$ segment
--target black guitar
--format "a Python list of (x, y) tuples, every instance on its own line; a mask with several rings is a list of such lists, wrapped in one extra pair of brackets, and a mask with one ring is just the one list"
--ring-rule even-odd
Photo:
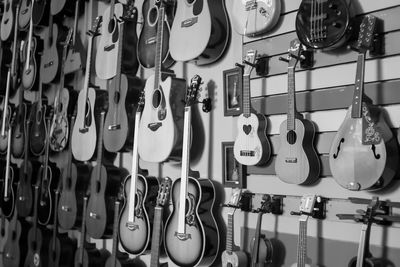
[(23, 88), (19, 88), (19, 104), (16, 113), (15, 121), (12, 126), (11, 147), (12, 151), (11, 151), (14, 158), (22, 158), (24, 155), (24, 148), (27, 141), (25, 131), (26, 131), (25, 127), (28, 119), (28, 105), (24, 101), (24, 92)]
[(31, 119), (32, 123), (29, 136), (30, 140), (30, 149), (33, 155), (38, 156), (42, 155), (45, 151), (46, 142), (47, 128), (46, 122), (45, 120), (47, 105), (43, 104), (42, 97), (43, 85), (41, 81), (39, 81), (39, 91), (37, 95), (36, 100), (32, 105), (31, 114), (32, 118)]

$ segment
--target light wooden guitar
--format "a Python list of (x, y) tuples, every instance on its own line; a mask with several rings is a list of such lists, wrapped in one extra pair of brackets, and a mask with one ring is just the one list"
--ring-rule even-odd
[(281, 10), (281, 0), (239, 0), (237, 1), (233, 1), (232, 14), (232, 19), (233, 27), (236, 32), (240, 34), (252, 37), (258, 35), (260, 35), (269, 31), (276, 25), (279, 19)]
[(230, 34), (230, 28), (224, 0), (177, 0), (177, 8), (171, 30), (169, 45), (172, 58), (178, 61), (194, 61), (198, 65), (203, 65), (212, 63), (221, 57), (228, 43)]
[(302, 46), (297, 38), (291, 42), (289, 51), (288, 82), (288, 106), (287, 119), (280, 125), (280, 145), (275, 164), (275, 169), (276, 173), (281, 180), (287, 183), (296, 184), (309, 184), (316, 181), (319, 175), (320, 169), (319, 159), (314, 147), (314, 142), (315, 128), (313, 123), (305, 118), (296, 110), (295, 81), (295, 69), (301, 55)]
[(398, 167), (399, 156), (397, 142), (385, 120), (383, 112), (380, 108), (371, 104), (364, 92), (364, 78), (365, 58), (367, 50), (370, 49), (374, 38), (375, 17), (369, 15), (364, 18), (360, 28), (359, 37), (357, 43), (358, 55), (355, 85), (352, 104), (349, 108), (344, 120), (334, 138), (330, 149), (329, 162), (333, 177), (338, 184), (347, 189), (352, 190), (372, 190), (379, 189), (390, 183), (394, 176)]
[(249, 50), (246, 55), (245, 62), (249, 63), (244, 66), (243, 83), (243, 112), (239, 117), (237, 122), (238, 130), (238, 134), (234, 143), (234, 156), (238, 162), (244, 165), (260, 165), (265, 163), (269, 160), (271, 152), (270, 143), (266, 136), (267, 120), (263, 114), (257, 113), (251, 109), (250, 79), (250, 75), (256, 59), (257, 52), (254, 50)]
[(1, 40), (5, 42), (11, 38), (13, 34), (13, 32), (15, 21), (16, 6), (14, 2), (17, 2), (13, 0), (5, 0), (3, 4), (4, 4), (4, 11), (1, 19), (0, 30), (0, 36)]
[(241, 196), (241, 191), (242, 190), (238, 189), (233, 192), (229, 203), (230, 209), (228, 213), (228, 221), (226, 239), (226, 250), (222, 252), (221, 259), (223, 267), (236, 267), (247, 266), (248, 260), (247, 255), (244, 251), (240, 250), (234, 249), (234, 213), (238, 207)]

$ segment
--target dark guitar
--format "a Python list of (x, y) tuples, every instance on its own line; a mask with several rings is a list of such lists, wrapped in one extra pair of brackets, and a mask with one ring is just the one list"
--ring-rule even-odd
[(356, 48), (359, 52), (357, 62), (355, 85), (352, 104), (349, 108), (344, 120), (336, 134), (332, 142), (329, 155), (329, 162), (333, 177), (338, 184), (343, 187), (350, 190), (375, 190), (385, 187), (393, 178), (397, 169), (399, 157), (397, 141), (385, 120), (384, 112), (378, 106), (374, 106), (364, 93), (364, 79), (365, 57), (367, 51), (371, 48), (374, 38), (376, 18), (371, 15), (367, 15), (362, 21)]
[(26, 123), (28, 119), (28, 105), (24, 101), (24, 91), (22, 87), (20, 87), (18, 95), (19, 95), (18, 99), (19, 99), (18, 103), (19, 103), (18, 107), (16, 111), (16, 115), (14, 124), (12, 126), (11, 147), (11, 151), (14, 158), (22, 158), (24, 155), (24, 148), (27, 141), (26, 134), (25, 135), (26, 127)]
[(111, 254), (105, 249), (98, 250), (95, 243), (88, 243), (86, 240), (86, 228), (87, 230), (86, 223), (87, 211), (88, 197), (85, 196), (83, 199), (82, 224), (81, 229), (81, 233), (79, 242), (79, 246), (75, 253), (74, 260), (74, 267), (89, 267), (104, 266), (106, 260)]
[(55, 1), (51, 1), (50, 6), (50, 14), (54, 16), (59, 14), (61, 15), (63, 14), (68, 15), (68, 16), (73, 14), (74, 12), (74, 5), (77, 0), (59, 0)]
[(215, 189), (213, 183), (208, 179), (197, 179), (189, 176), (189, 171), (191, 124), (191, 106), (197, 102), (197, 92), (201, 82), (201, 78), (197, 75), (191, 79), (191, 84), (186, 93), (185, 106), (185, 112), (184, 135), (182, 158), (181, 177), (175, 180), (171, 190), (173, 209), (166, 222), (164, 234), (165, 247), (167, 255), (176, 265), (183, 266), (195, 266), (199, 264), (209, 266), (215, 261), (219, 250), (220, 239), (218, 227), (214, 218), (213, 207), (215, 200)]
[(68, 237), (68, 233), (58, 233), (58, 218), (57, 214), (58, 204), (61, 186), (58, 186), (55, 192), (54, 207), (54, 217), (52, 233), (51, 241), (50, 241), (48, 253), (48, 266), (57, 267), (68, 267), (73, 266), (74, 262), (74, 256), (76, 249), (77, 244), (76, 240)]
[[(70, 230), (80, 225), (82, 219), (81, 217), (83, 205), (83, 198), (87, 190), (89, 182), (89, 177), (90, 169), (88, 164), (81, 163), (73, 161), (71, 143), (67, 152), (67, 163), (62, 170), (62, 190), (59, 202), (58, 209), (59, 225), (66, 230)], [(71, 121), (71, 125), (74, 125), (75, 121), (75, 115), (73, 115)], [(70, 135), (72, 135), (72, 131), (70, 131)]]
[[(9, 230), (9, 222), (1, 212), (1, 208), (0, 210), (0, 254), (2, 254), (3, 253), (5, 244), (8, 238)], [(1, 257), (0, 255), (0, 266), (4, 266), (3, 259), (2, 255)], [(0, 179), (0, 183), (3, 183), (2, 179), (1, 181)]]
[[(124, 187), (124, 195), (125, 199), (121, 214), (119, 225), (119, 237), (123, 248), (128, 252), (135, 255), (139, 255), (145, 252), (149, 247), (151, 227), (149, 216), (149, 210), (153, 209), (155, 194), (154, 194), (158, 189), (158, 180), (153, 177), (146, 177), (139, 173), (138, 140), (138, 123), (136, 123), (134, 129), (134, 134), (132, 157), (132, 167), (130, 175), (125, 178)], [(135, 117), (135, 121), (139, 123), (142, 112), (144, 103), (143, 91), (138, 104), (138, 106)]]
[[(162, 42), (163, 44), (161, 52), (161, 56), (162, 66), (165, 68), (170, 68), (175, 62), (170, 55), (169, 50), (169, 43), (170, 25), (172, 24), (173, 16), (173, 5), (171, 4), (164, 8), (167, 10), (161, 15), (164, 17), (156, 16), (159, 12), (158, 8), (159, 8), (156, 0), (144, 0), (142, 8), (142, 14), (144, 14), (143, 27), (139, 36), (137, 49), (137, 53), (139, 62), (143, 67), (148, 68), (153, 68), (155, 65), (157, 32), (160, 27), (163, 31), (162, 36)], [(161, 22), (163, 23), (162, 27), (157, 26)], [(162, 19), (159, 22), (158, 19)]]
[(8, 102), (3, 101), (4, 109), (0, 110), (1, 114), (0, 137), (0, 155), (6, 155), (8, 150), (10, 137), (9, 139), (8, 137), (8, 129), (10, 128), (11, 124), (11, 120), (13, 116), (13, 110), (11, 104), (10, 106)]
[(108, 83), (108, 111), (105, 119), (104, 136), (104, 145), (105, 149), (111, 152), (117, 152), (131, 146), (132, 127), (135, 123), (132, 115), (133, 111), (133, 106), (131, 103), (137, 102), (139, 92), (142, 82), (136, 78), (122, 73), (122, 48), (125, 41), (124, 32), (125, 34), (125, 21), (137, 20), (137, 13), (136, 9), (128, 9), (124, 11), (124, 16), (120, 18), (119, 27), (119, 41), (117, 57), (117, 70), (116, 74)]
[(30, 150), (34, 156), (38, 156), (42, 155), (45, 151), (46, 144), (47, 130), (47, 126), (45, 117), (46, 113), (47, 105), (43, 103), (42, 98), (43, 83), (39, 80), (39, 90), (36, 96), (36, 101), (32, 104), (31, 111), (31, 118), (32, 124), (29, 135), (30, 140), (29, 145), (30, 143)]
[(3, 42), (8, 41), (13, 35), (13, 31), (15, 24), (16, 9), (16, 5), (14, 0), (5, 0), (3, 4), (4, 4), (4, 11), (1, 19), (0, 30), (0, 37)]
[[(97, 151), (96, 164), (91, 172), (90, 179), (90, 190), (87, 211), (88, 209), (86, 221), (88, 235), (93, 238), (100, 238), (112, 236), (112, 223), (114, 212), (113, 208), (114, 208), (113, 204), (119, 192), (121, 177), (126, 176), (126, 172), (123, 168), (118, 168), (114, 166), (105, 164), (103, 160), (103, 131), (100, 131), (97, 146)], [(100, 115), (100, 129), (103, 129), (104, 125), (104, 118), (105, 114), (103, 110)]]
[(347, 4), (347, 0), (334, 0), (330, 1), (312, 0), (303, 0), (300, 5), (296, 18), (296, 32), (299, 39), (303, 44), (311, 48), (318, 49), (332, 49), (341, 46), (348, 40), (351, 34), (351, 19), (352, 15), (351, 4)]
[(19, 11), (20, 6), (18, 1), (15, 10), (15, 16), (13, 28), (12, 54), (11, 65), (11, 86), (10, 84), (11, 89), (10, 94), (13, 95), (17, 90), (19, 86), (19, 74), (18, 76), (19, 68), (19, 61), (20, 47), (20, 43), (21, 37), (20, 39), (17, 23)]
[(278, 177), (284, 182), (294, 184), (310, 184), (316, 181), (319, 177), (320, 167), (319, 158), (314, 147), (315, 128), (313, 123), (305, 118), (296, 110), (295, 81), (295, 70), (297, 63), (301, 56), (302, 46), (297, 38), (291, 42), (289, 51), (288, 80), (288, 106), (287, 119), (280, 125), (280, 145), (275, 164), (275, 170)]

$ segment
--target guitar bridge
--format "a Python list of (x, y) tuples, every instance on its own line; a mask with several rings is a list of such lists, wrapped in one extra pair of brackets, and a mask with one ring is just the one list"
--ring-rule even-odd
[(114, 49), (115, 48), (115, 44), (111, 44), (113, 45), (106, 46), (104, 47), (104, 51), (110, 51)]
[(198, 17), (194, 17), (194, 18), (187, 19), (182, 22), (181, 25), (182, 28), (189, 27), (190, 27), (198, 22)]
[(110, 125), (108, 128), (108, 130), (113, 131), (113, 130), (117, 130), (121, 129), (121, 125), (120, 124), (116, 124), (114, 125)]
[(288, 163), (297, 163), (297, 161), (298, 161), (296, 157), (291, 158), (287, 157), (289, 158), (285, 158), (285, 162)]
[(254, 157), (255, 156), (255, 152), (251, 150), (241, 150), (240, 152), (240, 156)]
[(61, 207), (62, 211), (68, 212), (72, 209), (67, 206), (63, 206)]
[(191, 239), (191, 235), (190, 234), (182, 233), (175, 232), (175, 236), (180, 240), (185, 241), (189, 239)]
[(138, 225), (131, 222), (127, 222), (126, 225), (126, 227), (129, 229), (127, 230), (134, 231), (139, 229), (139, 226)]
[(79, 131), (81, 133), (87, 133), (88, 132), (88, 128), (84, 127), (86, 128), (80, 128)]
[(99, 219), (99, 216), (95, 213), (90, 212), (89, 215), (91, 218), (95, 219)]
[(148, 128), (153, 131), (155, 131), (162, 126), (162, 123), (160, 122), (156, 122), (158, 123), (152, 123), (148, 124)]

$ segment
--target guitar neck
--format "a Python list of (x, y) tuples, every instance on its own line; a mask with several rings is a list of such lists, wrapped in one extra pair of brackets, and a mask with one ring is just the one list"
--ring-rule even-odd
[(58, 217), (57, 215), (59, 199), (59, 193), (60, 195), (58, 188), (55, 193), (55, 197), (54, 210), (54, 219), (53, 228), (52, 245), (52, 250), (55, 251), (56, 251), (56, 239), (58, 231)]
[(159, 267), (160, 246), (160, 239), (162, 228), (163, 207), (161, 206), (157, 206), (156, 205), (154, 214), (153, 227), (151, 244), (151, 254), (150, 267)]
[(246, 117), (250, 117), (251, 111), (251, 103), (250, 84), (250, 74), (247, 74), (243, 75), (243, 100), (242, 98), (243, 104), (242, 105), (243, 111), (243, 115)]
[(119, 201), (115, 201), (114, 209), (114, 219), (113, 232), (113, 236), (112, 255), (116, 257), (115, 258), (117, 257), (118, 241), (118, 237), (119, 215), (120, 203)]
[(8, 190), (9, 188), (10, 171), (11, 157), (11, 141), (12, 127), (10, 126), (8, 127), (7, 140), (7, 149), (6, 160), (5, 177), (4, 194), (4, 198), (7, 199), (9, 198)]
[(305, 220), (300, 220), (299, 223), (299, 232), (297, 250), (297, 266), (300, 267), (304, 267), (306, 266), (307, 256), (307, 219)]
[(288, 70), (288, 101), (287, 122), (287, 130), (290, 131), (295, 129), (295, 119), (296, 107), (295, 86), (295, 71), (294, 67), (289, 67)]
[(257, 266), (258, 262), (259, 244), (260, 246), (261, 224), (263, 212), (259, 212), (258, 215), (257, 224), (256, 228), (254, 244), (252, 252), (252, 267), (253, 267)]
[(163, 37), (164, 24), (165, 14), (165, 9), (163, 5), (162, 0), (159, 8), (157, 26), (156, 44), (155, 55), (155, 77), (154, 88), (159, 88), (160, 83), (161, 79), (161, 71), (162, 57)]
[(98, 182), (100, 179), (100, 175), (102, 162), (103, 152), (103, 130), (102, 130), (104, 127), (104, 119), (105, 113), (103, 112), (101, 112), (100, 117), (100, 128), (98, 141), (97, 146), (97, 156), (96, 160), (98, 173), (97, 172), (96, 178)]
[(11, 66), (11, 72), (14, 77), (16, 74), (16, 59), (18, 51), (17, 43), (18, 41), (18, 26), (19, 14), (20, 4), (18, 3), (16, 7), (15, 16), (14, 34), (13, 39), (13, 46), (12, 50), (13, 52)]
[(87, 206), (88, 198), (86, 195), (83, 199), (83, 207), (82, 218), (81, 233), (79, 242), (79, 246), (80, 250), (79, 249), (80, 254), (79, 257), (80, 264), (83, 264), (84, 252), (84, 248), (86, 240), (86, 222)]
[(228, 254), (232, 252), (233, 251), (234, 235), (234, 214), (232, 213), (233, 214), (228, 214), (228, 221), (226, 239), (226, 250), (228, 253)]
[(33, 217), (32, 219), (33, 223), (33, 227), (35, 234), (35, 236), (37, 231), (38, 215), (38, 210), (39, 190), (39, 186), (37, 185), (35, 185), (34, 196), (34, 203)]
[(110, 7), (110, 11), (109, 16), (110, 20), (114, 19), (115, 5), (115, 0), (111, 0)]
[[(86, 72), (84, 80), (84, 86), (83, 90), (84, 90), (85, 99), (87, 100), (88, 96), (88, 91), (90, 79), (91, 67), (91, 61), (92, 56), (93, 44), (94, 36), (90, 36), (88, 44), (88, 49), (86, 63)], [(83, 120), (83, 129), (86, 129), (86, 120)], [(86, 114), (86, 105), (84, 114)]]
[(80, 0), (76, 0), (75, 3), (74, 19), (73, 28), (72, 42), (72, 46), (75, 47), (76, 41), (77, 32), (78, 28), (78, 22), (79, 10)]
[[(69, 144), (70, 142), (67, 154), (67, 173), (66, 177), (71, 177), (72, 161), (72, 145), (70, 141)], [(71, 125), (74, 125), (75, 123), (75, 115), (73, 115), (71, 119)], [(72, 139), (73, 132), (71, 127), (69, 135), (69, 140), (73, 140)]]
[(362, 106), (364, 91), (364, 81), (365, 59), (365, 53), (359, 53), (358, 57), (357, 62), (356, 74), (354, 91), (352, 104), (352, 108), (351, 117), (354, 118), (361, 118), (362, 116)]
[(357, 260), (356, 267), (363, 267), (363, 263), (365, 258), (369, 253), (369, 240), (371, 225), (370, 223), (366, 224), (363, 224), (361, 229), (361, 233), (359, 243), (358, 251), (357, 256)]

